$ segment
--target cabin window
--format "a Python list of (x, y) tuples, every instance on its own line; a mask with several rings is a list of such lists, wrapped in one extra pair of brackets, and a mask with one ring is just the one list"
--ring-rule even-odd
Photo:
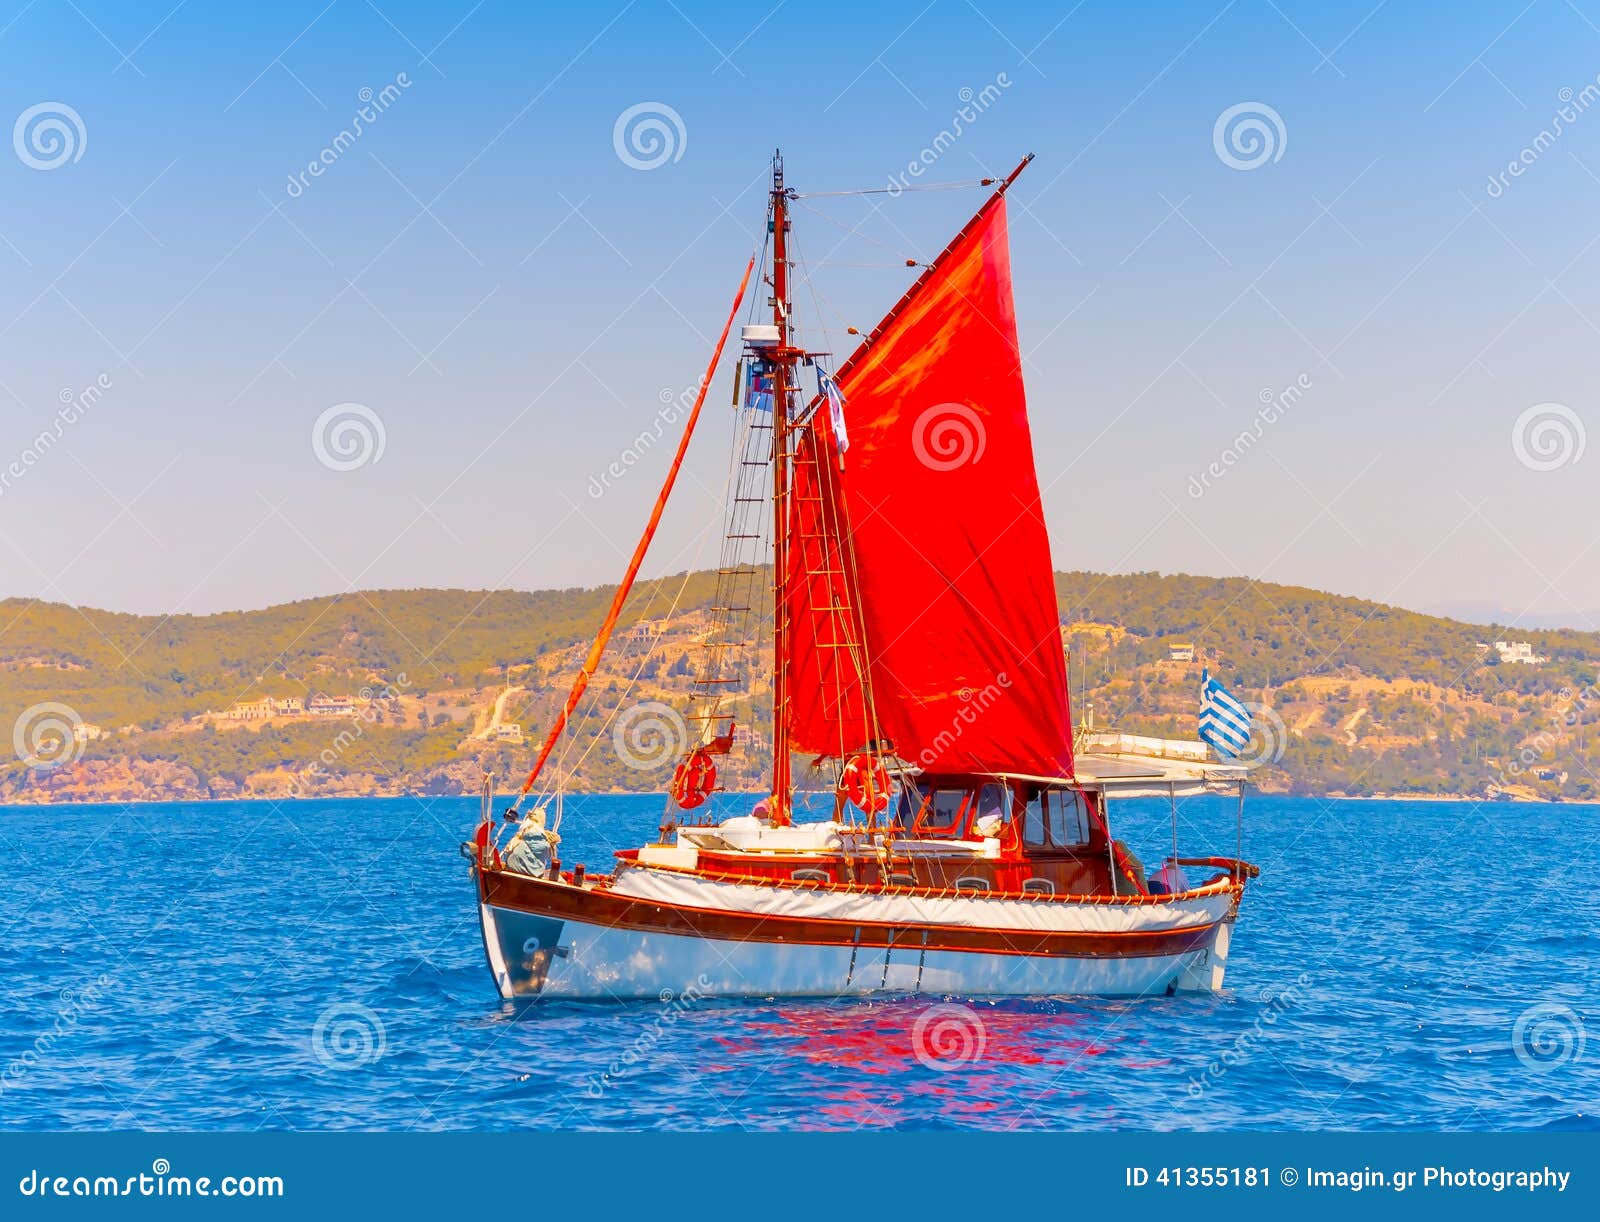
[(894, 822), (900, 829), (907, 829), (913, 826), (925, 802), (925, 796), (917, 786), (908, 783), (896, 785), (897, 791), (893, 799)]
[(1040, 794), (1037, 798), (1026, 803), (1024, 810), (1023, 837), (1025, 845), (1038, 847), (1046, 844), (1045, 820), (1043, 794)]
[(948, 834), (959, 826), (968, 795), (966, 789), (936, 789), (929, 794), (914, 833), (933, 835)]
[(1010, 804), (1008, 792), (1004, 786), (997, 784), (985, 784), (979, 792), (975, 818), (981, 818), (991, 815), (997, 815), (1004, 821), (1008, 821)]
[(1049, 842), (1055, 848), (1078, 848), (1089, 842), (1089, 823), (1083, 796), (1079, 790), (1046, 790), (1041, 796)]

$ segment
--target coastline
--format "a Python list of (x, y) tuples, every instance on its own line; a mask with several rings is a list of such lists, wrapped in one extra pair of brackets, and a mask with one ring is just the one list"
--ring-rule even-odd
[[(371, 801), (433, 800), (438, 799), (478, 800), (476, 792), (401, 792), (381, 792), (216, 796), (181, 795), (154, 797), (75, 796), (70, 798), (18, 801), (12, 796), (0, 801), (0, 812), (43, 809), (254, 803), (278, 805), (356, 800)], [(1467, 794), (1397, 793), (1354, 795), (1338, 792), (1323, 794), (1297, 793), (1287, 789), (1251, 790), (1251, 797), (1279, 797), (1310, 798), (1333, 802), (1361, 802), (1467, 804), (1498, 805), (1600, 807), (1600, 801), (1529, 797), (1507, 794), (1488, 797)], [(666, 799), (666, 791), (614, 789), (570, 791), (567, 797), (648, 797)], [(749, 791), (752, 797), (758, 796), (757, 791)]]

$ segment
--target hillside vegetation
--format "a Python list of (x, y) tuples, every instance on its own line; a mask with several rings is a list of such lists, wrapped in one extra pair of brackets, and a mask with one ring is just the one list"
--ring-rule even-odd
[[(0, 770), (0, 801), (111, 800), (347, 793), (471, 792), (487, 769), (506, 779), (528, 767), (612, 594), (610, 587), (532, 592), (436, 590), (362, 592), (212, 616), (146, 617), (22, 600), (0, 601), (0, 730), (14, 730)], [(1185, 575), (1061, 573), (1056, 580), (1080, 725), (1193, 737), (1200, 671), (1207, 666), (1241, 698), (1255, 703), (1271, 762), (1253, 774), (1263, 789), (1346, 794), (1451, 794), (1600, 800), (1595, 679), (1600, 667), (1600, 634), (1485, 628), (1306, 589)], [(676, 717), (709, 630), (715, 575), (695, 572), (641, 584), (630, 601), (615, 647), (579, 710), (561, 770), (574, 788), (660, 790), (689, 730)], [(728, 784), (755, 784), (763, 774), (770, 691), (759, 680), (730, 694), (742, 739), (722, 770)], [(353, 705), (323, 717), (299, 708), (242, 722), (224, 714), (262, 696), (289, 702), (326, 697)], [(1493, 641), (1529, 642), (1538, 666), (1502, 661)], [(1195, 645), (1193, 661), (1169, 660), (1175, 642)], [(602, 732), (606, 716), (619, 707), (625, 716)]]

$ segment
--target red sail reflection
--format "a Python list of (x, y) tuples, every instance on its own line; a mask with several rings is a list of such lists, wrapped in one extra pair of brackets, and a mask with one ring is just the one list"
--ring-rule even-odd
[[(744, 1036), (716, 1038), (730, 1061), (707, 1066), (712, 1072), (729, 1071), (748, 1056), (768, 1059), (783, 1076), (811, 1075), (818, 1100), (812, 1120), (798, 1122), (808, 1128), (893, 1127), (900, 1123), (906, 1105), (915, 1102), (915, 1114), (926, 1117), (929, 1105), (955, 1123), (1002, 1111), (1013, 1112), (1020, 1127), (1029, 1127), (1029, 1105), (1084, 1094), (1074, 1085), (1074, 1069), (1085, 1060), (1117, 1053), (1116, 1024), (1054, 1002), (1043, 1008), (1022, 1003), (974, 1004), (917, 999), (820, 1005), (797, 1004), (774, 1009), (770, 1018), (746, 1023)], [(1129, 1058), (1119, 1063), (1129, 1069), (1151, 1068), (1167, 1062)], [(1077, 1033), (1090, 1017), (1097, 1018), (1095, 1036)], [(1059, 1117), (1060, 1103), (1049, 1114)]]

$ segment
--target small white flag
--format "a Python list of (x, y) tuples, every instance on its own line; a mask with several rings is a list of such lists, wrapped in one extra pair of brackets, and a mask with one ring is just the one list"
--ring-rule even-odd
[(843, 411), (846, 400), (834, 379), (818, 366), (817, 371), (819, 391), (828, 401), (831, 423), (836, 439), (838, 451), (842, 454), (848, 449), (849, 444)]

